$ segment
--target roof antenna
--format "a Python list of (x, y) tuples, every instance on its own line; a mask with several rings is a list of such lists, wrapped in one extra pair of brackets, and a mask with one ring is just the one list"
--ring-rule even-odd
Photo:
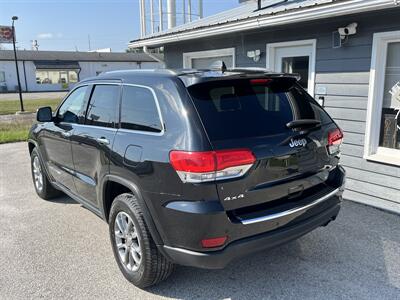
[(223, 74), (227, 69), (226, 65), (222, 60), (218, 60), (214, 62), (210, 65), (210, 70), (214, 70), (221, 71)]

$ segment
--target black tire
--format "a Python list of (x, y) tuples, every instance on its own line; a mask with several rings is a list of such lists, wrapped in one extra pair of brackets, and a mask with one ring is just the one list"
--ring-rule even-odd
[[(48, 177), (37, 150), (38, 149), (34, 148), (31, 153), (31, 172), (34, 186), (35, 190), (39, 197), (40, 197), (45, 200), (49, 200), (56, 197), (61, 195), (63, 193), (62, 192), (53, 187), (51, 183), (48, 179)], [(35, 176), (35, 166), (34, 168), (35, 161), (39, 166), (42, 178), (42, 183), (40, 188), (36, 183)]]
[[(136, 198), (133, 194), (125, 193), (116, 197), (113, 202), (110, 212), (109, 221), (109, 230), (111, 243), (115, 258), (119, 267), (125, 278), (139, 288), (144, 288), (158, 283), (166, 279), (173, 271), (174, 265), (161, 254), (154, 243), (143, 216), (141, 208)], [(130, 270), (123, 262), (117, 246), (116, 235), (116, 231), (114, 226), (119, 226), (114, 222), (119, 214), (125, 215), (126, 213), (131, 218), (135, 227), (135, 230), (139, 238), (138, 243), (141, 253), (140, 263), (139, 263), (136, 271)]]

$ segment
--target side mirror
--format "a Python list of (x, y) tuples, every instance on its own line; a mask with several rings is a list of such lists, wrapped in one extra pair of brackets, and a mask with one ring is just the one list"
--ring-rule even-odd
[(53, 117), (52, 115), (52, 111), (51, 107), (47, 106), (48, 107), (42, 107), (37, 110), (37, 116), (36, 114), (37, 121), (42, 122), (48, 122), (52, 121)]

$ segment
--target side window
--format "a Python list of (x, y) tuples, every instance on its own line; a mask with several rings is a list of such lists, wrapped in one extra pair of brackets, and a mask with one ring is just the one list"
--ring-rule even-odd
[(63, 103), (59, 109), (57, 114), (57, 118), (60, 122), (73, 123), (83, 123), (84, 118), (84, 114), (86, 105), (85, 96), (89, 86), (82, 86), (73, 91)]
[(162, 126), (158, 112), (155, 99), (152, 92), (146, 88), (131, 86), (123, 86), (123, 92), (121, 108), (121, 128), (143, 131), (154, 132), (162, 132)]
[(120, 86), (116, 85), (96, 85), (92, 94), (88, 108), (86, 119), (86, 124), (90, 125), (108, 127), (114, 127), (118, 122), (117, 114), (119, 101)]

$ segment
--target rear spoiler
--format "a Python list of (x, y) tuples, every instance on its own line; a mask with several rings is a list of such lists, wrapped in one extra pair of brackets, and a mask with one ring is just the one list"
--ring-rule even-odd
[(292, 79), (296, 82), (300, 80), (301, 76), (296, 73), (275, 73), (268, 71), (265, 69), (255, 69), (235, 68), (231, 68), (233, 69), (228, 69), (224, 72), (211, 70), (207, 71), (203, 70), (202, 76), (187, 76), (189, 74), (185, 74), (186, 76), (179, 76), (187, 88), (188, 87), (198, 84), (211, 81), (235, 80), (236, 79), (255, 79), (259, 78), (274, 79), (284, 79), (282, 78)]

